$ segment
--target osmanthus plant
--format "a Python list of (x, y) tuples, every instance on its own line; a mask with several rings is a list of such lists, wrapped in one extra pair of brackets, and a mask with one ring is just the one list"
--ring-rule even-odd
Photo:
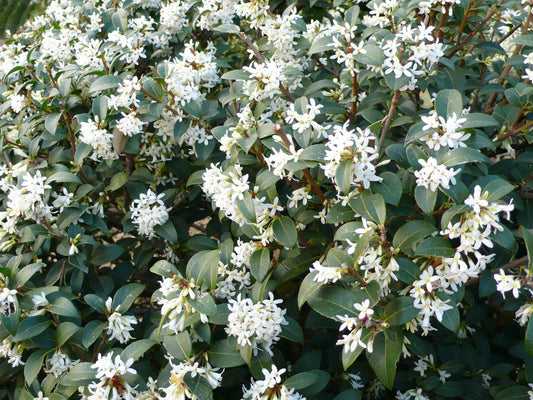
[(37, 16), (0, 48), (0, 397), (25, 400), (106, 399), (249, 399), (256, 400), (307, 399), (533, 399), (533, 273), (533, 135), (533, 14), (531, 1), (501, 0), (271, 1), (52, 0), (45, 14)]

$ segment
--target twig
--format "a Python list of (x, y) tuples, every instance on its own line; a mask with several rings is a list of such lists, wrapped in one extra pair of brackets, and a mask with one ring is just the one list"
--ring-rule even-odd
[(381, 135), (380, 134), (379, 144), (379, 148), (380, 154), (386, 137), (386, 136), (389, 130), (393, 115), (396, 109), (398, 103), (400, 92), (401, 91), (397, 90), (394, 93), (388, 115), (385, 117)]
[(358, 91), (358, 87), (357, 74), (354, 72), (351, 79), (351, 83), (352, 87), (351, 96), (352, 100), (349, 119), (350, 123), (354, 123), (357, 111)]

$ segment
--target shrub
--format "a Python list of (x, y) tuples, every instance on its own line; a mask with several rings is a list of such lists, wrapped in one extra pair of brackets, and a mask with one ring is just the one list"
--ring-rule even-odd
[(0, 345), (2, 395), (11, 399), (304, 399), (394, 398), (399, 399), (526, 399), (533, 394), (527, 383), (533, 381), (532, 264), (528, 255), (533, 247), (532, 134), (533, 59), (532, 10), (528, 1), (315, 1), (298, 3), (281, 1), (83, 1), (57, 0), (0, 49), (0, 202)]

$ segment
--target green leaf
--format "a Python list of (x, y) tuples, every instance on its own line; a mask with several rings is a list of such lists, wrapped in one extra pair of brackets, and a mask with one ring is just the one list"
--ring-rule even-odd
[(317, 271), (312, 271), (304, 278), (299, 288), (298, 295), (298, 307), (301, 308), (306, 301), (322, 286), (322, 282), (314, 281), (314, 279), (318, 273)]
[(198, 400), (212, 400), (213, 397), (212, 388), (208, 381), (203, 377), (198, 374), (194, 377), (192, 377), (190, 371), (184, 376), (183, 380), (187, 387)]
[(171, 219), (168, 219), (164, 224), (160, 225), (156, 225), (154, 228), (155, 232), (162, 237), (170, 242), (170, 243), (175, 244), (178, 242), (178, 234), (174, 225)]
[(240, 30), (239, 26), (232, 24), (222, 24), (215, 27), (214, 26), (213, 30), (224, 33), (238, 33), (241, 31)]
[(333, 40), (332, 36), (326, 36), (313, 40), (313, 41), (308, 51), (308, 55), (316, 54), (319, 53), (323, 53), (327, 51), (329, 51), (333, 49)]
[(394, 173), (387, 171), (378, 176), (382, 177), (382, 182), (372, 182), (371, 187), (373, 192), (376, 193), (381, 194), (386, 203), (391, 204), (397, 206), (400, 201), (402, 194), (402, 183), (399, 177)]
[(125, 185), (128, 181), (129, 180), (129, 176), (124, 172), (120, 172), (118, 173), (113, 175), (109, 185), (104, 189), (107, 191), (113, 191), (118, 189)]
[(527, 354), (532, 355), (533, 355), (533, 318), (530, 318), (527, 327), (525, 337), (525, 347)]
[(177, 335), (169, 335), (165, 336), (163, 341), (163, 345), (169, 354), (173, 357), (178, 360), (184, 360), (188, 359), (191, 353), (192, 349), (192, 345), (189, 333), (186, 331), (178, 333)]
[(108, 76), (103, 76), (95, 80), (90, 86), (89, 93), (101, 92), (105, 90), (112, 89), (118, 87), (122, 83), (122, 79), (118, 76), (114, 75), (106, 75)]
[(174, 265), (169, 262), (165, 260), (161, 260), (157, 262), (150, 268), (150, 271), (156, 274), (166, 278), (171, 278), (175, 275), (181, 276), (177, 269)]
[(499, 124), (496, 119), (489, 115), (481, 113), (471, 113), (463, 116), (467, 121), (462, 124), (462, 129), (470, 128), (474, 128), (489, 127), (498, 126)]
[(221, 79), (232, 80), (249, 80), (251, 75), (250, 74), (250, 73), (244, 70), (233, 70), (225, 73), (221, 76)]
[(400, 227), (393, 236), (393, 247), (397, 248), (405, 252), (405, 251), (414, 250), (416, 244), (421, 240), (437, 230), (435, 226), (427, 222), (418, 220), (408, 222)]
[(211, 295), (206, 293), (200, 294), (202, 295), (197, 294), (194, 299), (189, 297), (187, 301), (195, 310), (203, 314), (210, 316), (217, 314), (217, 306)]
[(352, 158), (345, 160), (343, 160), (337, 168), (335, 174), (335, 179), (336, 183), (341, 191), (346, 194), (350, 192), (353, 175), (353, 170), (354, 162)]
[(124, 253), (125, 249), (119, 245), (111, 244), (111, 245), (95, 247), (92, 253), (91, 262), (96, 265), (99, 266), (107, 263), (113, 261), (119, 257)]
[(48, 307), (48, 311), (54, 314), (70, 317), (80, 318), (80, 313), (78, 309), (74, 305), (71, 301), (64, 297), (59, 297)]
[(359, 299), (354, 293), (340, 287), (328, 286), (319, 289), (313, 296), (308, 299), (308, 302), (313, 309), (319, 313), (331, 319), (338, 320), (336, 315), (347, 315), (351, 317), (355, 317), (358, 315), (353, 306)]
[(435, 101), (435, 108), (438, 115), (443, 117), (447, 119), (451, 117), (455, 113), (456, 118), (460, 118), (463, 106), (462, 96), (460, 92), (454, 89), (445, 89), (438, 92)]
[[(315, 394), (321, 391), (328, 384), (331, 377), (326, 371), (318, 370), (311, 370), (294, 375), (288, 378), (284, 383), (285, 386), (290, 389), (293, 389), (303, 394), (308, 395)], [(305, 390), (303, 390), (311, 387), (313, 386), (312, 394)], [(314, 386), (318, 383), (319, 387)]]
[(45, 120), (45, 129), (53, 135), (56, 133), (57, 128), (59, 121), (61, 117), (61, 113), (52, 113), (47, 116)]
[(270, 267), (270, 250), (267, 248), (261, 248), (252, 253), (250, 260), (250, 270), (253, 276), (258, 282), (262, 282), (268, 274)]
[(526, 246), (528, 257), (528, 268), (530, 275), (533, 275), (533, 234), (526, 227), (522, 226), (521, 225), (522, 236), (524, 240)]
[(244, 216), (249, 222), (256, 223), (256, 213), (255, 208), (252, 197), (249, 191), (244, 194), (244, 195), (242, 200), (238, 198), (235, 200), (235, 204)]
[(28, 385), (31, 385), (36, 378), (42, 368), (44, 360), (46, 354), (54, 350), (46, 349), (40, 349), (32, 352), (26, 361), (24, 368), (24, 374), (25, 380)]
[(99, 96), (94, 99), (92, 104), (92, 108), (94, 115), (98, 116), (100, 122), (101, 121), (105, 121), (107, 114), (108, 109), (108, 105), (107, 96), (101, 95), (103, 96)]
[(123, 314), (129, 309), (135, 300), (145, 289), (145, 285), (138, 283), (130, 283), (117, 290), (114, 296), (112, 306), (114, 311), (118, 306), (118, 312)]
[(453, 249), (449, 240), (445, 238), (437, 236), (438, 237), (429, 237), (419, 244), (416, 250), (416, 255), (421, 256), (433, 257), (450, 258), (454, 257), (455, 253), (455, 249)]
[(65, 183), (76, 183), (81, 184), (82, 182), (77, 176), (70, 172), (64, 171), (54, 172), (51, 176), (50, 175), (46, 181), (46, 183), (56, 182)]
[(282, 330), (280, 336), (291, 341), (299, 343), (304, 344), (304, 337), (302, 329), (296, 320), (290, 317), (285, 317), (288, 323), (287, 325), (282, 325)]
[(17, 342), (32, 338), (40, 334), (50, 325), (52, 321), (48, 318), (44, 316), (31, 316), (21, 321), (18, 327), (17, 333), (12, 340), (13, 342)]
[(278, 243), (287, 248), (293, 248), (297, 243), (298, 235), (296, 227), (294, 221), (289, 216), (284, 216), (275, 220), (272, 226), (274, 234), (274, 236), (278, 242)]
[(82, 343), (85, 348), (89, 348), (98, 338), (102, 333), (106, 326), (106, 322), (99, 321), (97, 320), (93, 320), (88, 323), (83, 330), (82, 339)]
[(399, 270), (395, 272), (395, 275), (403, 282), (411, 285), (414, 281), (419, 279), (420, 272), (419, 268), (415, 263), (410, 260), (406, 258), (401, 257), (395, 259), (399, 266)]
[(93, 364), (89, 362), (83, 362), (73, 366), (67, 374), (61, 380), (61, 384), (67, 386), (74, 386), (76, 387), (89, 385), (91, 382), (96, 381), (96, 369), (91, 368)]
[(105, 302), (102, 298), (97, 295), (93, 294), (87, 294), (84, 298), (85, 302), (95, 310), (100, 313), (102, 314), (106, 314), (106, 309)]
[(515, 385), (502, 390), (494, 397), (494, 400), (528, 400), (529, 398), (528, 392), (528, 388), (524, 386)]
[(403, 337), (398, 331), (391, 329), (387, 329), (382, 333), (378, 334), (374, 341), (373, 350), (372, 354), (367, 351), (367, 358), (377, 377), (386, 388), (392, 390), (396, 373), (396, 364), (400, 357), (402, 351)]
[(383, 65), (384, 58), (383, 53), (380, 47), (374, 44), (368, 43), (362, 47), (366, 50), (365, 54), (360, 53), (356, 54), (354, 58), (358, 61), (364, 64), (379, 66)]
[(210, 362), (214, 367), (223, 368), (230, 368), (242, 365), (245, 363), (235, 345), (232, 345), (232, 343), (229, 339), (225, 339), (214, 343), (211, 347), (208, 353)]
[(438, 193), (438, 191), (433, 191), (429, 188), (422, 186), (416, 186), (414, 192), (414, 196), (417, 204), (422, 210), (425, 214), (430, 215), (432, 214), (434, 209)]
[(385, 202), (381, 194), (376, 194), (368, 195), (362, 194), (360, 197), (352, 199), (349, 202), (350, 207), (357, 213), (366, 219), (370, 220), (382, 225), (386, 222), (386, 209)]
[(56, 339), (58, 346), (62, 346), (75, 334), (81, 329), (81, 327), (71, 322), (62, 322), (58, 327), (55, 333)]
[(201, 251), (192, 256), (188, 263), (186, 269), (187, 277), (195, 279), (197, 285), (200, 285), (205, 282), (209, 287), (213, 289), (216, 287), (218, 274), (218, 267), (220, 256), (220, 250), (212, 250), (210, 251)]
[(150, 348), (158, 343), (156, 340), (150, 339), (140, 339), (142, 340), (137, 340), (128, 345), (121, 353), (121, 358), (123, 362), (127, 362), (130, 358), (134, 360), (134, 362), (139, 360)]
[(490, 163), (490, 159), (484, 155), (480, 153), (480, 151), (476, 149), (465, 147), (460, 147), (453, 149), (449, 150), (442, 158), (440, 162), (446, 166), (451, 167), (472, 162), (472, 163), (476, 163), (481, 162)]
[(362, 393), (360, 390), (356, 389), (350, 389), (344, 391), (335, 397), (333, 400), (362, 400)]
[(419, 311), (413, 304), (414, 299), (409, 296), (403, 296), (394, 298), (390, 303), (388, 303), (384, 310), (384, 320), (392, 326), (397, 325), (402, 325), (410, 321), (418, 315)]

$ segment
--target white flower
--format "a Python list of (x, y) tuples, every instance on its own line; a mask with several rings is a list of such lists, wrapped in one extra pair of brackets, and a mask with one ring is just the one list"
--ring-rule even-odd
[(157, 225), (162, 225), (169, 219), (168, 208), (166, 208), (162, 200), (163, 194), (157, 195), (149, 189), (146, 194), (141, 193), (138, 200), (137, 198), (133, 201), (130, 209), (132, 213), (132, 222), (138, 226), (139, 233), (151, 238), (155, 236), (155, 232), (154, 227)]
[(36, 397), (32, 400), (49, 400), (49, 398), (44, 396), (43, 392), (41, 391), (39, 391), (37, 397)]
[(342, 278), (342, 268), (336, 267), (326, 267), (322, 265), (319, 261), (315, 261), (312, 268), (309, 269), (310, 272), (316, 271), (317, 273), (313, 280), (313, 281), (322, 283), (326, 284), (330, 283), (334, 283)]
[(131, 326), (138, 323), (136, 318), (132, 316), (125, 316), (117, 311), (119, 307), (116, 308), (114, 312), (112, 309), (112, 300), (110, 296), (106, 302), (106, 309), (108, 313), (108, 320), (107, 333), (109, 336), (109, 340), (117, 339), (121, 343), (126, 343), (132, 339), (130, 332), (135, 329)]
[(455, 185), (456, 181), (455, 176), (460, 170), (447, 169), (444, 165), (439, 165), (434, 157), (429, 157), (427, 161), (420, 159), (417, 161), (424, 167), (420, 170), (414, 172), (415, 177), (417, 177), (416, 185), (431, 189), (429, 190), (434, 191), (440, 186), (444, 189), (450, 189), (450, 184)]
[(354, 308), (359, 311), (359, 316), (357, 317), (361, 320), (364, 320), (368, 318), (371, 318), (374, 313), (373, 309), (369, 307), (371, 302), (367, 299), (360, 303), (361, 304), (357, 303), (354, 304)]

